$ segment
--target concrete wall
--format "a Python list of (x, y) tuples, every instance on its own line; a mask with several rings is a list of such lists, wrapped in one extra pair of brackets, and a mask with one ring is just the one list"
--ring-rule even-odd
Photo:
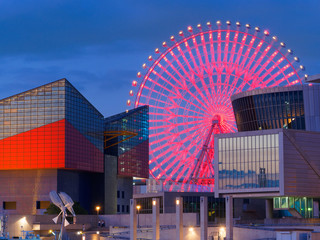
[(9, 232), (10, 237), (17, 237), (21, 236), (21, 230), (30, 231), (33, 229), (33, 225), (35, 218), (35, 216), (29, 215), (24, 215), (26, 216), (20, 215), (10, 215), (8, 218), (7, 228), (6, 231)]
[(265, 217), (265, 199), (253, 199), (255, 198), (247, 199), (239, 199), (235, 198), (234, 200), (233, 198), (234, 204), (234, 218), (236, 218), (240, 220), (249, 220), (249, 222), (255, 220), (260, 219), (264, 219)]
[[(320, 179), (316, 172), (317, 170), (320, 174), (320, 160), (319, 162), (320, 150), (319, 146), (320, 138), (320, 133), (291, 130), (283, 130), (284, 132), (283, 143), (284, 141), (284, 196), (294, 196), (319, 197)], [(304, 153), (302, 154), (298, 151), (299, 149)], [(313, 170), (310, 165), (310, 163), (314, 168)]]
[[(105, 221), (106, 225), (106, 227), (113, 226), (129, 226), (130, 224), (129, 219), (129, 215), (125, 214), (119, 214), (117, 215), (103, 215), (99, 216), (100, 219)], [(183, 216), (183, 224), (186, 226), (196, 226), (197, 224), (197, 213), (184, 213)], [(176, 223), (176, 215), (175, 213), (173, 214), (160, 214), (160, 225), (175, 225)], [(152, 214), (139, 214), (139, 225), (142, 226), (151, 226), (152, 224)]]
[(18, 214), (24, 214), (29, 215), (42, 214), (46, 209), (36, 209), (36, 201), (50, 201), (49, 192), (53, 190), (66, 192), (75, 202), (80, 202), (80, 205), (86, 209), (90, 213), (95, 213), (95, 206), (98, 205), (102, 206), (104, 201), (102, 192), (104, 183), (103, 182), (103, 175), (104, 174), (70, 170), (44, 169), (38, 169), (34, 170), (4, 170), (0, 171), (0, 181), (1, 185), (0, 192), (0, 207), (2, 208), (4, 202), (16, 202), (16, 210), (5, 210), (7, 215)]
[(117, 212), (117, 156), (105, 155), (105, 163), (104, 184), (104, 202), (105, 200), (104, 207), (104, 211), (102, 211), (106, 214), (116, 214)]
[[(117, 191), (119, 191), (119, 198), (117, 198), (117, 205), (119, 205), (120, 209), (121, 210), (117, 213), (125, 214), (127, 214), (131, 211), (129, 209), (130, 201), (133, 197), (133, 181), (132, 177), (117, 177)], [(123, 198), (123, 194), (124, 192), (124, 196)]]
[(0, 171), (0, 181), (1, 185), (0, 192), (0, 204), (1, 209), (4, 201), (11, 201), (16, 202), (16, 210), (6, 210), (6, 214), (40, 214), (41, 210), (40, 211), (36, 209), (36, 201), (50, 201), (49, 194), (50, 190), (57, 190), (57, 169), (38, 169), (36, 170), (4, 170)]

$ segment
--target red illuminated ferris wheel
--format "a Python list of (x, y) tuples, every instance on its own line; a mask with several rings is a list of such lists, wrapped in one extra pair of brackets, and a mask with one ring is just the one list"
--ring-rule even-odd
[(261, 30), (257, 27), (251, 28), (249, 24), (242, 26), (238, 21), (233, 27), (229, 20), (224, 25), (218, 20), (214, 26), (209, 21), (205, 26), (197, 25), (197, 28), (188, 27), (186, 32), (180, 31), (178, 37), (172, 36), (169, 42), (163, 42), (162, 47), (155, 49), (155, 56), (149, 56), (147, 63), (143, 64), (143, 71), (137, 74), (138, 80), (134, 80), (131, 85), (136, 88), (130, 91), (130, 96), (135, 97), (135, 100), (128, 100), (127, 104), (136, 107), (143, 105), (149, 105), (150, 117), (149, 139), (150, 143), (150, 174), (156, 179), (161, 179), (167, 182), (193, 183), (199, 185), (213, 185), (214, 143), (214, 134), (237, 132), (230, 96), (240, 92), (258, 88), (293, 85), (302, 83), (301, 70), (305, 68), (299, 64), (299, 59), (293, 55), (292, 50), (286, 48), (284, 42), (279, 42), (276, 36), (269, 36), (269, 30)]

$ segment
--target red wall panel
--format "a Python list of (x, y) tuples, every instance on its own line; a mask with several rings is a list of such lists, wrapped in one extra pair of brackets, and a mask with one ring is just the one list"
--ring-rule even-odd
[(22, 133), (0, 140), (0, 170), (11, 169), (27, 169), (50, 168), (65, 168), (65, 119)]

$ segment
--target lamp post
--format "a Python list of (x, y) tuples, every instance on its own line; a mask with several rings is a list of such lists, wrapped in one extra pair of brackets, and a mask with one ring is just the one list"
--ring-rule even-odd
[(96, 206), (97, 215), (99, 215), (100, 206)]
[(138, 228), (140, 228), (139, 219), (139, 214), (141, 207), (142, 206), (138, 205), (136, 207), (138, 211)]

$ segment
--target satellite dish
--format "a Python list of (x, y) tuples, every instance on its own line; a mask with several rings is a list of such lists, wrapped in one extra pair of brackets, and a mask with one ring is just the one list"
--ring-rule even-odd
[(62, 234), (64, 230), (64, 226), (65, 227), (69, 225), (69, 223), (66, 219), (67, 214), (66, 210), (67, 208), (74, 217), (76, 216), (74, 211), (72, 207), (74, 203), (71, 198), (70, 196), (63, 192), (60, 192), (58, 195), (56, 191), (51, 191), (49, 194), (51, 200), (53, 204), (60, 208), (61, 211), (60, 212), (54, 219), (53, 217), (53, 221), (57, 224), (58, 219), (61, 214), (62, 214), (62, 220), (59, 237), (58, 240), (62, 240)]

